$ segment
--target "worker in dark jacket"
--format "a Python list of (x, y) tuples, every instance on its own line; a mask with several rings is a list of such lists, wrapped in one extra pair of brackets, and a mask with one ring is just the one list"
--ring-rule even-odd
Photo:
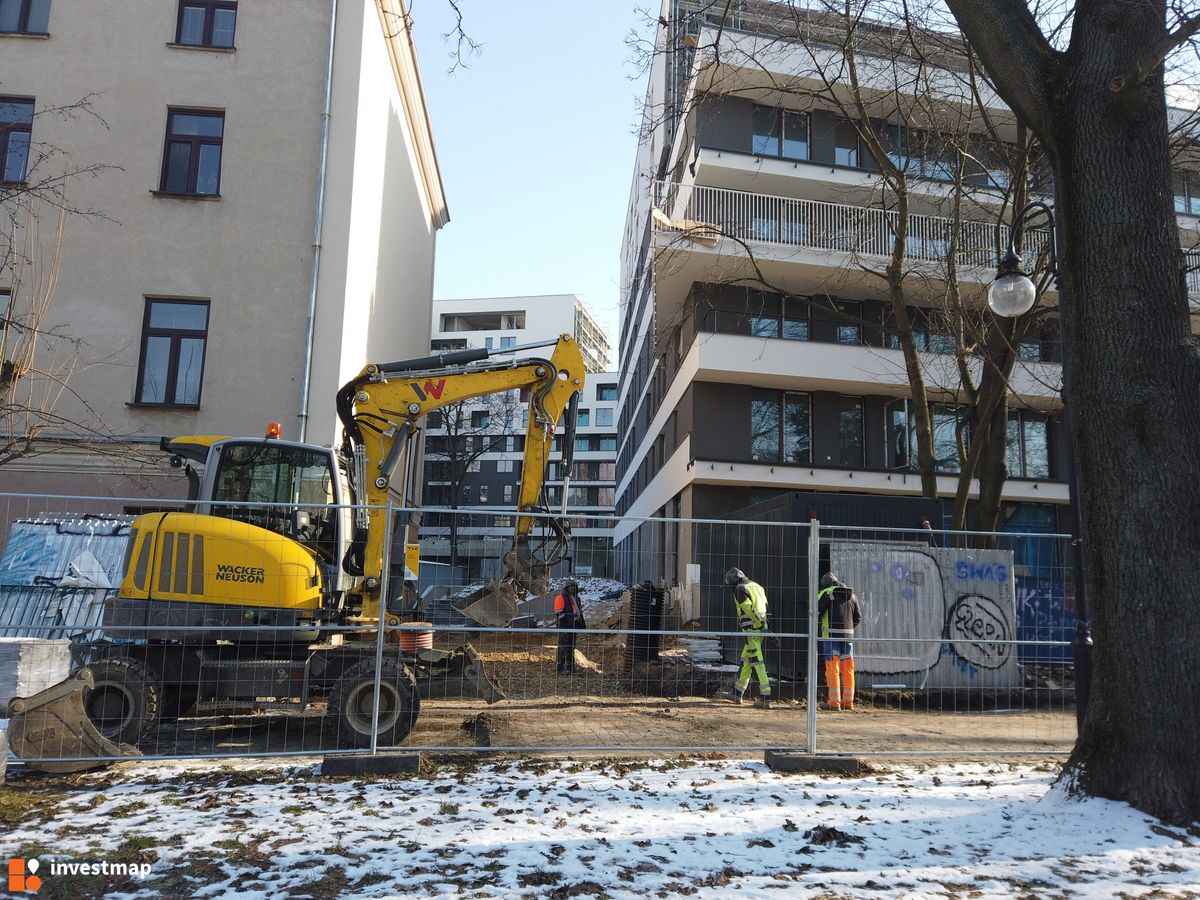
[(742, 664), (731, 698), (734, 703), (741, 704), (752, 671), (758, 679), (760, 697), (754, 706), (764, 709), (770, 709), (771, 689), (762, 652), (763, 635), (767, 628), (767, 600), (764, 588), (752, 581), (738, 568), (732, 568), (725, 574), (724, 583), (733, 589), (735, 605), (741, 630), (747, 637), (741, 654)]
[(576, 629), (584, 629), (586, 625), (579, 599), (577, 582), (568, 578), (559, 594), (555, 597), (554, 608), (557, 620), (557, 627), (561, 629), (558, 637), (557, 666), (557, 673), (572, 673), (576, 672), (575, 655)]
[(827, 708), (834, 710), (854, 710), (855, 676), (852, 637), (861, 620), (861, 611), (857, 596), (852, 589), (842, 583), (833, 572), (828, 572), (821, 578), (821, 588), (818, 595), (818, 610), (822, 656), (824, 660), (827, 691)]

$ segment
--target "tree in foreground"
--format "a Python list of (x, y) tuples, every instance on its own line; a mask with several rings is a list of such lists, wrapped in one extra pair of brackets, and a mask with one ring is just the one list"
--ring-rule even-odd
[(1194, 670), (1200, 644), (1200, 353), (1190, 333), (1187, 288), (1173, 197), (1169, 121), (1164, 89), (1164, 62), (1200, 29), (1200, 11), (1169, 7), (1164, 0), (1076, 0), (1064, 21), (1054, 22), (1011, 0), (945, 0), (1000, 95), (1031, 129), (1050, 160), (1056, 187), (1060, 288), (1065, 345), (1065, 401), (1073, 416), (1085, 574), (1095, 634), (1095, 672), (1089, 709), (1065, 776), (1086, 793), (1122, 800), (1169, 821), (1200, 820), (1200, 771), (1195, 762), (1200, 739), (1200, 682)]

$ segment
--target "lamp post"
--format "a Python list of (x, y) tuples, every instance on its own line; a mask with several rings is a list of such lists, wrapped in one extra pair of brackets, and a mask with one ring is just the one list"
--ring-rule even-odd
[[(999, 264), (995, 278), (988, 290), (988, 305), (997, 316), (1013, 318), (1023, 315), (1032, 308), (1036, 299), (1036, 288), (1028, 273), (1023, 271), (1015, 247), (1027, 220), (1032, 214), (1042, 212), (1047, 218), (1051, 237), (1049, 266), (1059, 295), (1059, 326), (1061, 365), (1064, 389), (1068, 378), (1064, 319), (1066, 307), (1058, 276), (1057, 257), (1057, 234), (1052, 207), (1044, 202), (1034, 201), (1021, 208), (1012, 221), (1007, 251)], [(1072, 646), (1077, 707), (1077, 726), (1081, 732), (1089, 701), (1093, 656), (1093, 643), (1088, 620), (1082, 550), (1082, 534), (1078, 507), (1079, 495), (1075, 462), (1073, 453), (1068, 475), (1069, 509), (1071, 532), (1072, 562), (1075, 578), (1076, 631)], [(1063, 419), (1069, 432), (1071, 428), (1070, 406), (1064, 402)]]

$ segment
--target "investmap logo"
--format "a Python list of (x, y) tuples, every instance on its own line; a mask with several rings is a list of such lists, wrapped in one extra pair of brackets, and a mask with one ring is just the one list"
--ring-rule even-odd
[(151, 863), (122, 863), (105, 860), (97, 862), (77, 862), (50, 860), (48, 867), (43, 867), (38, 858), (12, 858), (8, 860), (7, 887), (9, 893), (19, 895), (37, 894), (43, 885), (42, 873), (49, 876), (92, 876), (109, 877), (113, 876), (134, 877), (144, 880), (152, 873)]
[(42, 880), (37, 873), (40, 866), (39, 860), (35, 858), (28, 859), (20, 858), (14, 858), (8, 860), (7, 879), (7, 888), (10, 893), (24, 893), (28, 894), (37, 893), (42, 885)]

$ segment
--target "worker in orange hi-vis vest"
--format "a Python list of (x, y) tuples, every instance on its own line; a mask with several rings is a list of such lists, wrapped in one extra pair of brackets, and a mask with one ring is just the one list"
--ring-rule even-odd
[(557, 673), (572, 673), (576, 672), (575, 653), (576, 631), (586, 627), (585, 621), (579, 599), (577, 582), (568, 578), (554, 602), (554, 609), (560, 631), (558, 639)]
[(852, 711), (854, 707), (855, 673), (852, 640), (855, 627), (861, 622), (861, 610), (857, 596), (853, 590), (841, 582), (834, 573), (828, 572), (821, 578), (821, 589), (818, 594), (818, 610), (822, 656), (824, 660), (827, 691), (827, 709)]

